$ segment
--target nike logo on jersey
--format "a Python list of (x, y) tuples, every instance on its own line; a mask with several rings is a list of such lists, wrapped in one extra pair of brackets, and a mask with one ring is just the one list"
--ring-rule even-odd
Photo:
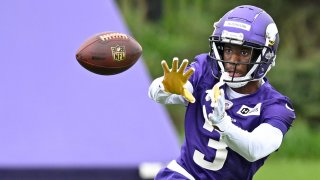
[(253, 116), (251, 115), (259, 116), (261, 111), (261, 103), (258, 103), (255, 107), (251, 108), (245, 105), (241, 105), (243, 106), (238, 110), (237, 114), (239, 114), (243, 116)]
[(227, 100), (225, 100), (225, 110), (226, 110), (230, 109), (233, 105), (233, 103), (231, 101)]

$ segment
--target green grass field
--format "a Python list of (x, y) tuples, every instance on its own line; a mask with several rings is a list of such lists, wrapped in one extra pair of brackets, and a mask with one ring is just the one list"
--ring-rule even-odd
[(261, 167), (261, 168), (256, 174), (253, 179), (256, 180), (319, 180), (320, 178), (320, 161), (317, 159), (312, 160), (290, 159), (284, 159), (274, 158), (274, 160), (271, 156), (270, 159), (266, 161), (265, 165)]

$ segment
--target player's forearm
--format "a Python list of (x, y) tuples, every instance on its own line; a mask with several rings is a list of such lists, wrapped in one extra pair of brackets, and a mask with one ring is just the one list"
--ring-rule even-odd
[(271, 124), (264, 123), (257, 127), (254, 131), (250, 132), (241, 129), (230, 122), (225, 124), (225, 131), (221, 133), (222, 138), (231, 149), (238, 153), (249, 161), (253, 162), (267, 156), (279, 148), (281, 144), (283, 136), (280, 130), (270, 125)]
[[(166, 92), (167, 91), (164, 91), (163, 85), (162, 83), (163, 77), (158, 77), (160, 78), (155, 79), (150, 86), (148, 92), (148, 96), (155, 101), (159, 103), (166, 104), (182, 104), (186, 105), (187, 103), (187, 102), (183, 97), (183, 96)], [(193, 90), (192, 86), (190, 82), (187, 82), (186, 87), (192, 94)]]

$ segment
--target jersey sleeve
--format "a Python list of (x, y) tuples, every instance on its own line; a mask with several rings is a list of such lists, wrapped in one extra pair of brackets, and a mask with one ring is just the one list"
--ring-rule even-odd
[(269, 124), (281, 130), (284, 136), (286, 133), (292, 125), (294, 119), (296, 118), (294, 110), (288, 98), (281, 98), (283, 99), (272, 100), (274, 101), (268, 103), (265, 108), (263, 112), (264, 122)]
[[(212, 59), (210, 58), (208, 54), (200, 54), (194, 58), (194, 61), (188, 66), (186, 70), (192, 67), (196, 70), (195, 71), (193, 75), (189, 78), (189, 80), (193, 87), (195, 89), (201, 81), (209, 81), (206, 83), (210, 83), (214, 82), (213, 79), (214, 77), (218, 77), (218, 70), (216, 62)], [(205, 80), (201, 77), (212, 77)]]
[[(165, 91), (162, 83), (163, 79), (163, 75), (162, 77), (157, 78), (153, 81), (149, 87), (148, 94), (149, 97), (155, 101), (162, 104), (180, 104), (187, 105), (188, 103), (181, 95), (173, 94)], [(189, 92), (193, 92), (193, 90), (192, 86), (190, 82), (186, 82), (188, 83), (185, 86), (185, 88), (187, 88)]]

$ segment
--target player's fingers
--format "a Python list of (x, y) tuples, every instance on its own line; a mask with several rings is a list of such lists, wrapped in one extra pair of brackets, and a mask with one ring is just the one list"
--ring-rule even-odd
[(217, 111), (218, 106), (219, 106), (217, 102), (212, 102), (211, 104), (211, 108), (212, 106), (215, 111), (216, 113)]
[(177, 57), (174, 57), (172, 63), (172, 72), (176, 72), (178, 68), (178, 63), (179, 61)]
[(182, 95), (188, 102), (193, 103), (196, 101), (194, 97), (188, 90), (184, 88), (183, 91)]
[(178, 71), (179, 73), (183, 73), (187, 66), (189, 61), (186, 59), (184, 59)]
[(224, 100), (223, 102), (221, 99), (221, 97), (219, 97), (219, 99), (217, 103), (217, 109), (219, 114), (222, 114), (225, 108)]
[(196, 70), (193, 68), (191, 68), (187, 70), (183, 76), (184, 77), (184, 81), (188, 80), (194, 72)]
[(211, 90), (206, 90), (206, 93), (205, 100), (208, 101), (212, 99), (211, 96), (211, 92), (212, 94)]
[(214, 96), (214, 101), (217, 101), (219, 96), (220, 96), (220, 91), (219, 86), (215, 85), (213, 88), (213, 94), (214, 92), (213, 98)]
[(164, 60), (163, 59), (161, 63), (164, 73), (165, 74), (169, 72), (170, 72), (170, 70), (166, 61)]
[(224, 107), (225, 103), (225, 101), (224, 90), (222, 89), (220, 89), (220, 97), (219, 95), (218, 100), (219, 106), (220, 106)]
[(225, 95), (224, 90), (221, 88), (220, 90), (220, 94), (224, 99)]
[(212, 120), (213, 120), (214, 115), (212, 114), (214, 113), (209, 113), (208, 116), (209, 119)]

